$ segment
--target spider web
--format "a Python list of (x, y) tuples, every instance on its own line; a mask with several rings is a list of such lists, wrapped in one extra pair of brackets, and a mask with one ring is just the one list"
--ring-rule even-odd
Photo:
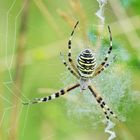
[[(25, 4), (22, 4), (18, 9), (17, 8), (18, 3), (19, 4), (17, 0), (15, 0), (10, 3), (8, 8), (5, 10), (4, 8), (4, 17), (5, 25), (3, 25), (5, 30), (3, 31), (5, 32), (4, 37), (5, 38), (4, 41), (3, 49), (5, 53), (5, 62), (5, 67), (4, 71), (7, 71), (7, 77), (5, 78), (6, 80), (1, 84), (4, 86), (6, 94), (1, 93), (0, 96), (1, 100), (2, 98), (3, 108), (1, 113), (0, 124), (0, 128), (3, 129), (4, 132), (3, 132), (5, 136), (9, 137), (11, 134), (11, 130), (16, 127), (19, 127), (15, 125), (11, 126), (9, 123), (10, 121), (10, 117), (9, 117), (13, 111), (17, 108), (17, 104), (14, 103), (10, 100), (14, 97), (22, 104), (24, 98), (24, 100), (28, 100), (28, 98), (22, 93), (21, 89), (18, 88), (14, 82), (13, 77), (13, 67), (14, 63), (15, 53), (17, 38), (17, 32), (19, 20), (25, 6)], [(25, 133), (26, 124), (28, 116), (29, 110), (29, 106), (26, 107), (26, 111), (23, 107), (23, 106), (24, 105), (20, 105), (20, 109), (15, 113), (17, 113), (15, 118), (16, 118), (13, 123), (17, 124), (24, 115), (24, 121), (21, 132), (21, 137), (24, 137)], [(20, 96), (15, 94), (13, 90), (13, 88), (14, 88), (19, 91), (20, 95)], [(11, 16), (11, 13), (15, 12), (16, 11), (14, 18), (13, 16)], [(15, 11), (15, 7), (17, 9)], [(12, 40), (9, 39), (12, 38)]]
[[(18, 126), (11, 126), (8, 124), (10, 117), (8, 117), (15, 108), (16, 108), (17, 104), (14, 104), (10, 99), (14, 97), (22, 103), (24, 97), (27, 101), (28, 99), (22, 92), (15, 84), (12, 75), (12, 69), (15, 55), (15, 51), (17, 39), (17, 32), (18, 22), (23, 10), (25, 5), (24, 4), (20, 7), (18, 9), (16, 12), (15, 17), (11, 17), (11, 15), (10, 15), (13, 11), (13, 10), (16, 6), (17, 0), (13, 0), (9, 5), (8, 10), (7, 8), (6, 12), (4, 8), (3, 18), (4, 17), (3, 23), (4, 29), (3, 28), (4, 39), (3, 52), (5, 56), (5, 61), (4, 59), (5, 65), (3, 71), (7, 71), (8, 75), (5, 81), (2, 82), (2, 84), (5, 88), (6, 94), (0, 94), (0, 98), (4, 101), (2, 101), (4, 107), (2, 108), (3, 112), (1, 112), (0, 124), (0, 128), (3, 128), (3, 133), (7, 135), (7, 138), (10, 134), (12, 129)], [(24, 116), (25, 117), (24, 122), (24, 123), (21, 133), (22, 131), (22, 136), (24, 135), (24, 131), (26, 126), (27, 119), (29, 108), (28, 106), (26, 112)], [(23, 107), (21, 104), (21, 107), (19, 111), (14, 115), (17, 115), (15, 122), (19, 122), (20, 119), (23, 111)], [(17, 89), (20, 92), (21, 96), (22, 97), (20, 97), (14, 93), (13, 88), (13, 87)], [(10, 39), (11, 35), (12, 37), (12, 42)], [(11, 52), (10, 54), (8, 51), (9, 49)]]
[[(13, 128), (21, 129), (20, 130), (20, 135), (19, 137), (23, 139), (26, 135), (26, 131), (25, 133), (27, 123), (28, 121), (28, 117), (30, 109), (30, 106), (26, 106), (22, 105), (23, 102), (28, 101), (29, 101), (28, 97), (17, 87), (14, 81), (13, 76), (13, 69), (15, 57), (16, 56), (15, 52), (17, 44), (17, 34), (19, 22), (20, 19), (24, 8), (25, 8), (25, 3), (20, 5), (18, 1), (16, 0), (15, 0), (10, 3), (9, 2), (9, 6), (5, 11), (5, 9), (1, 12), (4, 12), (0, 15), (3, 19), (3, 25), (1, 26), (4, 26), (2, 35), (4, 36), (2, 41), (4, 45), (3, 44), (2, 53), (2, 58), (4, 57), (4, 59), (2, 59), (1, 60), (3, 68), (2, 71), (5, 75), (6, 72), (6, 77), (3, 77), (7, 80), (2, 81), (1, 84), (4, 88), (4, 92), (3, 90), (0, 94), (0, 99), (2, 104), (2, 108), (0, 111), (1, 116), (0, 119), (0, 131), (2, 128), (3, 132), (3, 138), (7, 139), (11, 134)], [(17, 113), (15, 117), (16, 119), (14, 121), (16, 125), (17, 123), (18, 121), (20, 125), (16, 126), (13, 122), (13, 126), (10, 125), (11, 114), (17, 106), (17, 104), (12, 102), (12, 100), (10, 100), (14, 97), (16, 98), (16, 100), (20, 102), (20, 109), (15, 113)], [(52, 139), (53, 136), (54, 138), (54, 134), (50, 134), (41, 139), (45, 140)], [(13, 89), (14, 87), (18, 92), (19, 90), (20, 95), (15, 94), (15, 93)], [(21, 124), (20, 123), (24, 124), (22, 126), (21, 128), (20, 126)], [(23, 122), (19, 122), (22, 118)], [(18, 8), (16, 7), (19, 6)], [(12, 13), (15, 12), (14, 14)]]
[[(127, 122), (131, 122), (133, 120), (131, 120), (127, 117), (129, 112), (133, 111), (135, 105), (137, 104), (136, 99), (138, 96), (131, 88), (132, 83), (131, 74), (130, 70), (126, 68), (121, 68), (125, 71), (121, 72), (120, 70), (122, 69), (118, 67), (119, 63), (117, 61), (127, 61), (125, 60), (129, 58), (128, 52), (123, 49), (119, 48), (115, 50), (113, 50), (113, 54), (110, 55), (109, 60), (110, 64), (109, 68), (96, 77), (92, 80), (92, 83), (97, 89), (101, 94), (103, 98), (107, 104), (109, 106), (122, 122), (127, 121)], [(88, 90), (84, 91), (81, 94), (80, 89), (76, 89), (69, 94), (67, 96), (67, 101), (66, 105), (68, 112), (67, 112), (69, 117), (80, 124), (81, 124), (82, 121), (82, 128), (86, 128), (90, 127), (90, 128), (94, 129), (101, 125), (101, 124), (104, 119), (104, 115), (98, 104), (96, 102), (92, 95)], [(106, 124), (105, 132), (110, 134), (108, 140), (113, 140), (116, 136), (114, 130), (109, 130), (114, 128), (113, 127), (117, 125), (110, 121), (110, 122)], [(74, 79), (70, 77), (68, 72), (67, 72), (61, 77), (65, 78), (61, 81), (65, 81), (65, 86), (70, 85), (71, 81), (75, 82), (75, 80)], [(97, 62), (99, 65), (102, 61), (101, 57), (104, 58), (106, 50), (107, 49), (101, 48), (103, 50), (99, 52), (101, 53), (96, 54)], [(118, 54), (117, 57), (118, 60), (115, 62), (111, 62), (112, 61), (115, 54)]]
[[(113, 111), (118, 115), (120, 120), (124, 121), (128, 119), (127, 117), (127, 113), (133, 110), (136, 99), (138, 96), (138, 94), (135, 94), (135, 91), (132, 91), (131, 88), (132, 82), (130, 70), (132, 67), (129, 69), (128, 65), (125, 69), (124, 68), (125, 72), (121, 73), (117, 65), (112, 64), (110, 65), (114, 65), (107, 68), (113, 70), (108, 70), (93, 80), (93, 84), (96, 85), (99, 90), (102, 94), (103, 93), (102, 97), (106, 99), (107, 103), (111, 103), (111, 108), (115, 109)], [(89, 92), (85, 91), (84, 93), (80, 93), (77, 89), (73, 94), (69, 95), (68, 99), (70, 99), (66, 106), (68, 107), (68, 115), (69, 115), (71, 119), (72, 117), (78, 121), (81, 124), (82, 121), (85, 126), (86, 127), (90, 127), (86, 124), (90, 124), (93, 128), (98, 125), (101, 121), (102, 117), (101, 113), (96, 110), (99, 110), (95, 101), (93, 103), (93, 99)], [(123, 50), (122, 44), (117, 44), (117, 49), (113, 50), (114, 54), (112, 55), (117, 55), (117, 60), (118, 58), (123, 62), (128, 61), (130, 58), (129, 54), (124, 48)], [(105, 132), (110, 134), (109, 140), (114, 139), (115, 137), (115, 132), (110, 130), (114, 127), (114, 123), (110, 122), (105, 129)], [(102, 28), (104, 24), (105, 19), (103, 11), (103, 7), (100, 6), (100, 9), (98, 10), (96, 14), (101, 20)], [(103, 53), (107, 51), (103, 48), (100, 48), (104, 50), (97, 54), (97, 60), (98, 60), (102, 61), (100, 57), (106, 55)], [(67, 74), (63, 74), (66, 76), (65, 80), (65, 84), (69, 84), (70, 78)], [(100, 3), (98, 4), (105, 2), (105, 5), (107, 1), (97, 0)], [(91, 36), (94, 38), (93, 40), (95, 41), (95, 38), (99, 38), (95, 35)], [(109, 56), (112, 58), (108, 60), (111, 62), (111, 59), (113, 59), (113, 56)], [(86, 120), (84, 123), (84, 118), (88, 118)], [(81, 103), (81, 98), (83, 98), (84, 96), (84, 98)], [(118, 77), (118, 73), (120, 73), (120, 77)], [(72, 102), (70, 101), (73, 101), (77, 103), (75, 104)], [(82, 94), (82, 97), (79, 95), (77, 94)], [(120, 108), (124, 108), (121, 111)], [(94, 124), (93, 124), (89, 122), (94, 122)], [(104, 43), (103, 46), (105, 46)], [(82, 127), (84, 127), (83, 124)], [(102, 40), (104, 39), (103, 37)], [(77, 93), (76, 95), (74, 94)]]

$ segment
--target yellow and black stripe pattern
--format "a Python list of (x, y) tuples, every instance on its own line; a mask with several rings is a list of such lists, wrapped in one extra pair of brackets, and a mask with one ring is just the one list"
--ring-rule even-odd
[(77, 67), (82, 78), (88, 78), (92, 77), (96, 64), (96, 60), (93, 53), (90, 49), (85, 49), (87, 50), (82, 51), (78, 57), (77, 62)]

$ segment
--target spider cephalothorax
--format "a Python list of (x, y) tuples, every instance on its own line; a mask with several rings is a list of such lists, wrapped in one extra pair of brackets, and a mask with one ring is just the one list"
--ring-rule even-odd
[(79, 55), (77, 59), (77, 63), (76, 66), (72, 58), (71, 51), (71, 47), (72, 43), (71, 40), (75, 30), (79, 22), (79, 20), (75, 25), (68, 42), (68, 61), (69, 63), (66, 62), (62, 56), (63, 62), (63, 63), (66, 67), (71, 73), (73, 75), (79, 80), (78, 82), (67, 87), (51, 95), (46, 97), (40, 98), (35, 99), (28, 103), (23, 103), (26, 104), (32, 104), (44, 102), (48, 102), (50, 100), (57, 98), (74, 89), (80, 87), (81, 89), (82, 90), (89, 89), (102, 109), (108, 121), (109, 119), (109, 114), (113, 115), (113, 117), (117, 118), (116, 116), (111, 109), (107, 106), (105, 102), (101, 96), (99, 92), (96, 91), (96, 89), (91, 82), (91, 79), (98, 75), (105, 69), (109, 66), (108, 59), (108, 57), (112, 50), (112, 37), (110, 28), (108, 25), (108, 29), (110, 37), (110, 46), (106, 55), (102, 63), (100, 64), (96, 67), (96, 60), (92, 51), (93, 50), (87, 49), (83, 50)]

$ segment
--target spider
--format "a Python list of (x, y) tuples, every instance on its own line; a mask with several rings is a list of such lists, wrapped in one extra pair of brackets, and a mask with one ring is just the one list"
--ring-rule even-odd
[(59, 54), (61, 55), (64, 66), (69, 70), (72, 75), (76, 77), (76, 78), (80, 81), (67, 87), (62, 89), (59, 91), (49, 96), (41, 98), (36, 98), (27, 103), (23, 103), (26, 105), (30, 104), (34, 104), (38, 103), (47, 102), (51, 100), (59, 97), (79, 87), (81, 88), (81, 91), (88, 89), (91, 92), (102, 109), (107, 120), (110, 120), (110, 118), (108, 114), (111, 114), (114, 118), (118, 118), (117, 117), (109, 107), (108, 107), (100, 94), (96, 89), (91, 82), (91, 79), (98, 75), (103, 71), (109, 66), (109, 63), (107, 63), (108, 57), (112, 50), (112, 36), (110, 26), (108, 26), (109, 35), (110, 39), (110, 46), (106, 55), (103, 61), (100, 65), (96, 67), (96, 60), (93, 53), (91, 49), (86, 49), (81, 52), (78, 56), (77, 60), (77, 64), (75, 64), (72, 58), (71, 49), (72, 41), (71, 41), (76, 28), (79, 22), (80, 21), (77, 21), (71, 33), (70, 37), (68, 41), (68, 63), (65, 61), (61, 53)]

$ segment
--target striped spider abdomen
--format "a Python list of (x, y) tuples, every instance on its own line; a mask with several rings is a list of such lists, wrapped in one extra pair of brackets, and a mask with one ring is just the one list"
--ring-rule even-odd
[(77, 59), (77, 68), (81, 76), (81, 77), (85, 78), (89, 78), (93, 76), (91, 75), (93, 75), (96, 64), (96, 60), (93, 53), (90, 49), (86, 49), (80, 53)]

